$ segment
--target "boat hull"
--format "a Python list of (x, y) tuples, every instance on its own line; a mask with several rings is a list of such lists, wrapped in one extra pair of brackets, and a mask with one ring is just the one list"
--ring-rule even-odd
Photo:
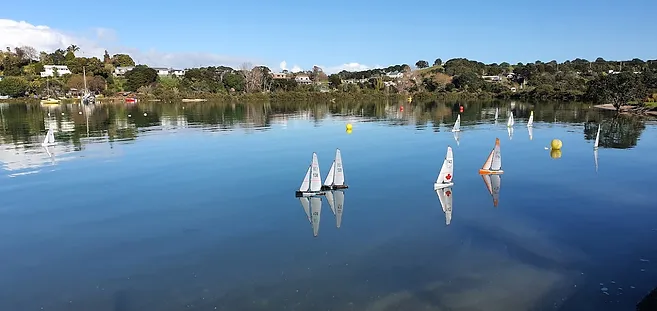
[(310, 192), (296, 191), (295, 193), (295, 197), (308, 197), (321, 195), (325, 195), (325, 193), (323, 192)]
[(502, 171), (504, 170), (491, 171), (493, 170), (486, 170), (480, 169), (479, 172), (479, 174), (486, 175), (497, 175), (505, 173)]
[(346, 185), (332, 185), (330, 186), (322, 185), (321, 189), (322, 191), (333, 190), (342, 189), (346, 189), (349, 187)]
[(453, 183), (434, 183), (434, 190), (442, 189), (444, 188), (451, 187), (455, 184)]

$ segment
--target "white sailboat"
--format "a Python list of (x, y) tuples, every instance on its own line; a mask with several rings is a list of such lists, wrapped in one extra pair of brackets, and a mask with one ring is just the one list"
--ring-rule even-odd
[(344, 169), (341, 156), (341, 153), (339, 149), (336, 149), (336, 153), (335, 158), (329, 170), (329, 172), (325, 180), (323, 185), (321, 186), (321, 190), (338, 189), (345, 189), (349, 187), (345, 183)]
[(527, 125), (527, 127), (532, 127), (533, 125), (534, 115), (533, 111), (531, 111), (529, 119)]
[(435, 189), (435, 190), (440, 202), (442, 208), (445, 215), (446, 225), (449, 225), (451, 223), (452, 213), (452, 201), (453, 203), (452, 195), (452, 191), (451, 187), (445, 187), (447, 188)]
[(331, 209), (333, 213), (336, 218), (336, 227), (340, 229), (343, 211), (344, 199), (344, 192), (340, 190), (336, 190), (334, 191), (330, 191), (326, 193), (327, 200)]
[(514, 120), (513, 113), (511, 110), (510, 113), (507, 123), (507, 127), (513, 127), (514, 123)]
[(89, 91), (87, 87), (86, 74), (85, 67), (83, 67), (83, 72), (84, 88), (84, 92), (82, 98), (82, 102), (84, 105), (95, 104), (95, 99), (96, 101), (95, 95)]
[(441, 169), (434, 185), (434, 190), (453, 186), (453, 155), (452, 148), (448, 145), (446, 156), (442, 165)]
[(319, 226), (320, 222), (321, 210), (322, 205), (321, 198), (317, 196), (314, 196), (310, 198), (311, 220), (312, 227), (313, 231), (313, 236), (316, 237), (318, 236)]
[(533, 140), (533, 126), (529, 127), (528, 126), (529, 139), (532, 140)]
[(459, 132), (460, 130), (461, 117), (460, 114), (459, 114), (455, 123), (453, 127), (452, 132)]
[(319, 165), (316, 153), (313, 152), (311, 165), (309, 167), (307, 171), (300, 187), (298, 191), (294, 195), (298, 197), (305, 196), (323, 195), (325, 193), (320, 192), (321, 188), (321, 184), (320, 173)]
[(597, 150), (599, 145), (600, 134), (601, 128), (601, 124), (599, 124), (598, 127), (594, 144), (594, 149)]
[(454, 138), (458, 147), (460, 144), (460, 132), (453, 132)]
[(509, 135), (509, 140), (512, 140), (514, 130), (513, 127), (507, 127), (508, 137)]
[(496, 138), (495, 145), (493, 149), (490, 153), (484, 164), (480, 170), (479, 169), (479, 174), (501, 174), (504, 172), (501, 168), (502, 164), (501, 159), (501, 155), (500, 142), (499, 138)]
[(494, 208), (498, 206), (500, 188), (501, 184), (501, 175), (493, 174), (484, 174), (482, 175), (481, 175), (486, 187), (493, 199)]
[(499, 116), (499, 107), (496, 107), (494, 120), (497, 121)]
[(49, 128), (49, 129), (43, 142), (41, 145), (45, 147), (49, 146), (53, 146), (56, 144), (55, 141), (54, 132), (52, 128)]

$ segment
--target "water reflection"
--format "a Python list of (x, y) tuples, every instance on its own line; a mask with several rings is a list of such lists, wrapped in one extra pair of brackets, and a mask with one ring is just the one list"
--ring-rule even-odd
[(452, 188), (450, 187), (445, 188), (435, 189), (435, 191), (439, 199), (442, 209), (445, 214), (446, 225), (449, 225), (451, 223), (452, 215), (452, 204), (453, 200), (452, 195)]
[(326, 192), (326, 197), (329, 205), (336, 219), (336, 227), (340, 229), (342, 219), (344, 203), (345, 201), (345, 196), (344, 191), (340, 190), (334, 190)]
[(321, 197), (315, 196), (310, 197), (300, 197), (298, 198), (300, 201), (308, 220), (311, 225), (314, 237), (317, 237), (319, 232), (320, 219), (321, 215), (322, 202)]
[(528, 132), (530, 141), (531, 140), (533, 140), (533, 126), (529, 126), (531, 127), (528, 127)]
[(501, 186), (501, 175), (493, 174), (481, 174), (482, 178), (487, 189), (493, 200), (494, 207), (498, 206), (500, 188)]

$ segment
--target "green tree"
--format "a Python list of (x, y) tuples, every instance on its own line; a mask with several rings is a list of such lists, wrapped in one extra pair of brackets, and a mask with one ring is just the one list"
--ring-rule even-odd
[(618, 111), (622, 105), (625, 105), (633, 101), (641, 100), (646, 97), (647, 91), (641, 80), (640, 75), (627, 72), (623, 72), (618, 74), (613, 74), (601, 75), (590, 82), (587, 94), (591, 98), (599, 102), (612, 104), (616, 109)]
[(12, 97), (19, 97), (24, 96), (27, 90), (29, 85), (27, 81), (21, 77), (8, 76), (4, 78), (0, 81), (0, 95), (8, 95)]
[(111, 64), (112, 60), (107, 50), (104, 51), (103, 62), (105, 64)]
[(125, 84), (125, 89), (129, 91), (135, 91), (141, 87), (150, 85), (156, 82), (158, 77), (156, 70), (144, 65), (138, 65), (133, 69), (129, 71), (125, 74), (126, 83)]
[(133, 59), (127, 54), (115, 54), (112, 58), (112, 64), (116, 67), (122, 67), (135, 66), (135, 63)]
[(434, 61), (433, 66), (441, 66), (442, 64), (442, 60), (439, 58), (438, 58)]
[(334, 88), (338, 88), (341, 85), (342, 81), (339, 75), (337, 74), (332, 74), (328, 77), (330, 85)]
[(425, 68), (429, 67), (429, 65), (427, 61), (423, 60), (418, 60), (420, 61), (416, 62), (415, 66), (418, 68)]

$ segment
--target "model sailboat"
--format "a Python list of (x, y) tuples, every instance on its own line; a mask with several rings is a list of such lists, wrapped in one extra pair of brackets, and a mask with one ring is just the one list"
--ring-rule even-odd
[(503, 170), (501, 168), (502, 165), (501, 158), (500, 142), (499, 138), (496, 138), (495, 145), (493, 149), (490, 153), (483, 166), (479, 171), (480, 174), (502, 174)]
[(331, 209), (333, 213), (336, 218), (336, 227), (340, 229), (343, 211), (344, 199), (344, 192), (340, 190), (332, 191), (326, 193), (327, 200)]
[(501, 183), (501, 175), (493, 174), (485, 174), (481, 175), (483, 180), (490, 195), (492, 196), (493, 200), (494, 207), (498, 207), (499, 194)]
[(527, 123), (527, 127), (532, 127), (533, 125), (534, 115), (533, 111), (531, 111), (529, 119)]
[(453, 186), (453, 157), (452, 148), (448, 145), (446, 156), (443, 163), (440, 171), (436, 181), (434, 185), (434, 190), (438, 189), (445, 188)]
[(321, 190), (338, 189), (345, 189), (349, 187), (345, 183), (344, 169), (341, 156), (341, 152), (337, 148), (335, 157), (328, 174), (325, 180), (323, 185), (321, 186)]
[(452, 132), (459, 132), (460, 130), (461, 117), (460, 114), (459, 114), (455, 123), (453, 127)]
[(497, 121), (499, 116), (499, 109), (500, 108), (496, 107), (494, 120)]
[(446, 225), (449, 225), (451, 223), (452, 213), (452, 191), (451, 187), (445, 187), (447, 188), (435, 189), (435, 190), (440, 202), (442, 208), (445, 215)]
[(85, 67), (83, 67), (83, 72), (84, 88), (84, 92), (82, 98), (82, 102), (84, 105), (95, 104), (96, 99), (94, 94), (90, 92), (88, 88), (87, 87), (86, 74)]
[(316, 153), (313, 152), (311, 165), (309, 166), (305, 176), (299, 189), (295, 194), (297, 197), (306, 196), (322, 195), (325, 193), (320, 192), (321, 188), (321, 184), (320, 173), (319, 165)]
[(511, 110), (510, 113), (507, 123), (507, 127), (513, 127), (514, 123), (514, 120), (513, 113)]
[(55, 141), (54, 132), (52, 128), (49, 128), (49, 129), (44, 140), (42, 144), (43, 147), (52, 146), (56, 144)]

